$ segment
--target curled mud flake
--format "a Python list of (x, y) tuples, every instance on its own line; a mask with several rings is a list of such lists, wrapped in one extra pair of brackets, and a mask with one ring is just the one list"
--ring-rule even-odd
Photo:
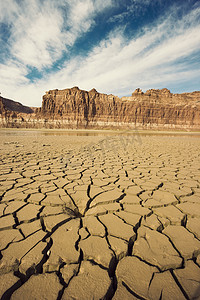
[(132, 257), (128, 256), (130, 257), (124, 257), (118, 264), (116, 270), (116, 276), (118, 284), (116, 295), (114, 299), (118, 299), (116, 297), (119, 292), (118, 291), (118, 286), (120, 290), (122, 288), (121, 285), (122, 284), (126, 286), (131, 290), (132, 290), (135, 295), (135, 296), (139, 295), (139, 299), (144, 298), (144, 299), (148, 298), (148, 294), (149, 286), (151, 279), (154, 273), (159, 272), (157, 268), (152, 266), (151, 266), (143, 261), (136, 257)]
[(123, 220), (112, 214), (105, 214), (107, 215), (99, 216), (100, 221), (106, 226), (108, 234), (113, 236), (121, 238), (127, 241), (129, 241), (129, 239), (135, 236), (135, 234), (132, 226), (127, 224), (123, 222)]
[(41, 274), (33, 275), (18, 289), (12, 294), (11, 299), (22, 299), (33, 298), (38, 300), (49, 299), (57, 299), (59, 292), (62, 288), (63, 286), (60, 284), (59, 279), (55, 273), (51, 273), (47, 274), (48, 273), (44, 274)]
[(99, 204), (94, 206), (88, 210), (85, 214), (85, 216), (95, 216), (95, 215), (97, 216), (104, 215), (108, 213), (113, 213), (120, 210), (121, 208), (120, 204), (118, 203), (111, 203), (107, 204)]
[(87, 228), (91, 235), (103, 237), (105, 236), (105, 231), (104, 227), (98, 220), (95, 216), (88, 216), (83, 218), (83, 226), (85, 226)]
[(65, 223), (65, 220), (67, 223), (67, 220), (71, 219), (71, 215), (69, 214), (70, 215), (64, 214), (58, 214), (60, 215), (56, 215), (44, 217), (43, 218), (44, 225), (46, 229), (46, 231), (51, 232), (53, 228), (59, 224)]
[(184, 214), (174, 206), (172, 205), (169, 206), (157, 208), (154, 208), (153, 210), (154, 214), (155, 214), (159, 217), (163, 217), (168, 219), (169, 220), (171, 225), (182, 225), (184, 223), (186, 216), (185, 214)]
[(153, 300), (166, 299), (171, 299), (184, 300), (186, 299), (184, 295), (174, 279), (169, 270), (164, 272), (160, 273), (155, 273), (149, 287), (148, 296), (148, 298)]
[(193, 217), (198, 217), (199, 219), (200, 215), (200, 203), (191, 203), (185, 202), (183, 203), (177, 204), (176, 207), (181, 211), (186, 214)]
[(0, 275), (0, 283), (1, 281), (0, 288), (0, 296), (2, 300), (4, 300), (9, 299), (9, 298), (14, 290), (18, 288), (22, 284), (18, 277), (17, 277), (12, 273), (14, 272), (8, 272), (10, 273)]
[(29, 251), (24, 255), (20, 261), (19, 270), (20, 273), (23, 274), (28, 277), (33, 274), (37, 273), (41, 273), (42, 271), (43, 260), (44, 260), (46, 255), (47, 255), (46, 251), (48, 247), (48, 246), (47, 242), (44, 242), (42, 241), (37, 244)]
[(15, 226), (16, 225), (14, 216), (12, 215), (8, 215), (6, 216), (2, 216), (0, 219), (0, 231), (7, 229), (9, 229)]
[(200, 268), (200, 254), (198, 254), (196, 259), (196, 263)]
[(44, 264), (43, 268), (44, 272), (58, 271), (60, 266), (64, 263), (78, 263), (80, 255), (79, 251), (76, 248), (76, 243), (78, 239), (79, 241), (79, 237), (78, 230), (79, 232), (80, 223), (79, 219), (72, 219), (74, 220), (68, 219), (70, 220), (65, 220), (57, 225), (58, 226), (53, 227), (51, 237), (52, 241), (52, 245), (50, 251), (50, 256), (46, 263)]
[(182, 226), (179, 225), (175, 226), (172, 225), (167, 227), (163, 230), (163, 233), (167, 235), (170, 239), (176, 248), (181, 254), (185, 259), (190, 259), (197, 256), (200, 252), (200, 241), (195, 238), (193, 234), (188, 231), (187, 229)]
[(131, 204), (125, 204), (123, 205), (124, 207), (124, 211), (132, 213), (138, 215), (143, 216), (147, 216), (152, 214), (151, 210), (147, 208), (143, 207), (139, 205)]
[(17, 201), (22, 201), (22, 203), (26, 200), (27, 196), (28, 195), (23, 192), (25, 191), (20, 191), (20, 188), (15, 188), (13, 189), (12, 189), (5, 193), (2, 199), (3, 202), (6, 202), (14, 200)]
[(186, 295), (188, 296), (188, 299), (198, 299), (200, 295), (200, 268), (191, 260), (189, 260), (185, 262), (185, 267), (180, 269), (174, 270), (173, 272), (178, 281)]
[(78, 274), (79, 270), (79, 264), (65, 264), (60, 270), (61, 274), (66, 286), (68, 285), (72, 278)]
[(41, 217), (51, 216), (60, 214), (65, 212), (66, 210), (67, 212), (67, 208), (64, 206), (45, 206), (41, 213), (40, 214)]
[(41, 193), (33, 193), (35, 194), (31, 194), (30, 197), (29, 197), (27, 202), (36, 204), (40, 204), (41, 202), (45, 197), (45, 195)]
[(0, 249), (1, 251), (6, 248), (12, 243), (15, 242), (17, 242), (23, 239), (23, 238), (18, 229), (7, 229), (9, 230), (0, 231)]
[(27, 223), (31, 221), (32, 220), (37, 219), (37, 216), (41, 208), (41, 206), (39, 205), (37, 205), (30, 203), (28, 204), (20, 210), (17, 213), (17, 217), (19, 221), (20, 224), (20, 222), (24, 222), (26, 221)]
[(112, 251), (112, 250), (109, 249), (109, 245), (107, 243), (106, 238), (102, 238), (97, 236), (90, 236), (85, 240), (81, 240), (79, 243), (79, 247), (83, 252), (83, 256), (84, 260), (89, 260), (94, 261), (99, 264), (103, 266), (108, 269), (109, 269), (110, 265), (110, 263), (114, 255)]
[(129, 246), (128, 242), (119, 238), (118, 238), (108, 235), (108, 241), (111, 247), (111, 248), (114, 252), (117, 260), (121, 260), (124, 257), (128, 255), (128, 244)]
[(156, 215), (153, 214), (147, 217), (144, 217), (142, 220), (141, 225), (148, 227), (154, 230), (161, 231), (163, 227), (162, 223), (159, 221)]
[[(0, 272), (2, 273), (6, 273), (12, 271), (17, 271), (21, 260), (26, 254), (30, 251), (44, 238), (45, 234), (43, 231), (37, 231), (37, 232), (30, 236), (24, 240), (21, 240), (18, 242), (10, 244), (8, 248), (3, 251), (2, 252), (3, 257), (0, 261)], [(34, 263), (34, 259), (38, 260), (33, 255), (32, 263)]]
[(141, 216), (137, 215), (135, 215), (131, 213), (124, 211), (121, 211), (113, 213), (125, 222), (125, 223), (133, 226), (133, 228), (139, 227), (138, 226), (138, 225), (141, 219)]
[(87, 261), (83, 261), (81, 264), (80, 270), (78, 276), (73, 277), (69, 284), (69, 285), (64, 292), (62, 299), (104, 299), (107, 294), (108, 297), (109, 289), (111, 284), (111, 280), (108, 275), (108, 271), (104, 270), (97, 265), (91, 263), (91, 262)]
[(143, 260), (149, 263), (158, 267), (162, 270), (166, 270), (172, 268), (179, 268), (182, 264), (182, 259), (179, 254), (174, 248), (167, 237), (157, 231), (148, 228), (143, 226), (138, 229), (137, 234), (138, 232), (138, 237), (134, 244), (132, 254), (138, 256)]
[(34, 233), (40, 230), (42, 230), (42, 228), (41, 224), (40, 219), (38, 219), (32, 222), (26, 222), (22, 223), (16, 227), (18, 228), (16, 229), (19, 229), (25, 238)]
[(111, 203), (116, 202), (124, 197), (125, 194), (121, 192), (117, 189), (114, 190), (106, 191), (96, 196), (93, 200), (90, 207), (92, 207), (97, 204), (100, 203), (102, 204), (107, 203)]
[(139, 296), (134, 293), (129, 289), (131, 288), (128, 288), (126, 284), (123, 284), (125, 283), (121, 281), (117, 283), (117, 290), (116, 290), (114, 295), (112, 299), (114, 300), (118, 300), (123, 299), (130, 300), (143, 299), (140, 297), (139, 299)]

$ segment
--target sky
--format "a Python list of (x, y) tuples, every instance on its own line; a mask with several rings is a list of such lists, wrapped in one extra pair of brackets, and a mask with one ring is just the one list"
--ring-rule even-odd
[(81, 89), (88, 90), (94, 88), (101, 93), (112, 94), (120, 97), (131, 95), (136, 88), (141, 88), (144, 92), (148, 89), (168, 88), (174, 93), (191, 92), (200, 89), (200, 0), (46, 0), (0, 0), (0, 88), (1, 96), (18, 101), (29, 106), (41, 106), (42, 98), (46, 91), (54, 89), (63, 89), (77, 86)]

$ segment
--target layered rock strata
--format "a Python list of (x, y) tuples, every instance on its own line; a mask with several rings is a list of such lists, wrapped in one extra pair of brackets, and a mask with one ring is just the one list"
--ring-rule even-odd
[(136, 89), (130, 97), (124, 97), (120, 98), (116, 96), (98, 93), (95, 89), (88, 91), (81, 90), (77, 87), (72, 87), (74, 88), (61, 90), (49, 90), (43, 97), (42, 107), (25, 113), (25, 112), (10, 111), (1, 98), (0, 108), (1, 116), (1, 126), (8, 127), (14, 127), (63, 128), (136, 128), (185, 129), (200, 129), (200, 92), (177, 94), (172, 94), (168, 89), (156, 90), (152, 89), (143, 93), (140, 89)]
[(27, 106), (25, 106), (18, 102), (8, 99), (1, 97), (0, 98), (0, 127), (29, 127), (28, 124), (31, 123), (31, 120), (34, 119), (35, 113), (36, 108), (32, 108)]

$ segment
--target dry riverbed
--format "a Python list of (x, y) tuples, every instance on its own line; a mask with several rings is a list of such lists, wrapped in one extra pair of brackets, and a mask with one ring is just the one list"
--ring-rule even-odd
[(90, 132), (71, 133), (62, 131), (34, 131), (0, 130), (0, 137), (0, 271), (0, 299), (82, 299), (192, 299), (200, 299), (200, 136), (185, 134), (134, 134)]

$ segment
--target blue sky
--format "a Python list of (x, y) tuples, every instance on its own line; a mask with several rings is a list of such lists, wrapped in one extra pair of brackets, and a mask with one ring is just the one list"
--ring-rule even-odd
[(42, 96), (47, 90), (56, 88), (61, 89), (77, 86), (82, 89), (89, 90), (95, 87), (99, 92), (123, 96), (130, 95), (136, 88), (140, 87), (145, 91), (151, 88), (161, 88), (166, 87), (175, 93), (188, 92), (200, 90), (200, 1), (193, 0), (43, 0), (1, 0), (0, 5), (0, 89), (2, 96), (19, 101), (26, 105), (33, 106), (41, 106)]

